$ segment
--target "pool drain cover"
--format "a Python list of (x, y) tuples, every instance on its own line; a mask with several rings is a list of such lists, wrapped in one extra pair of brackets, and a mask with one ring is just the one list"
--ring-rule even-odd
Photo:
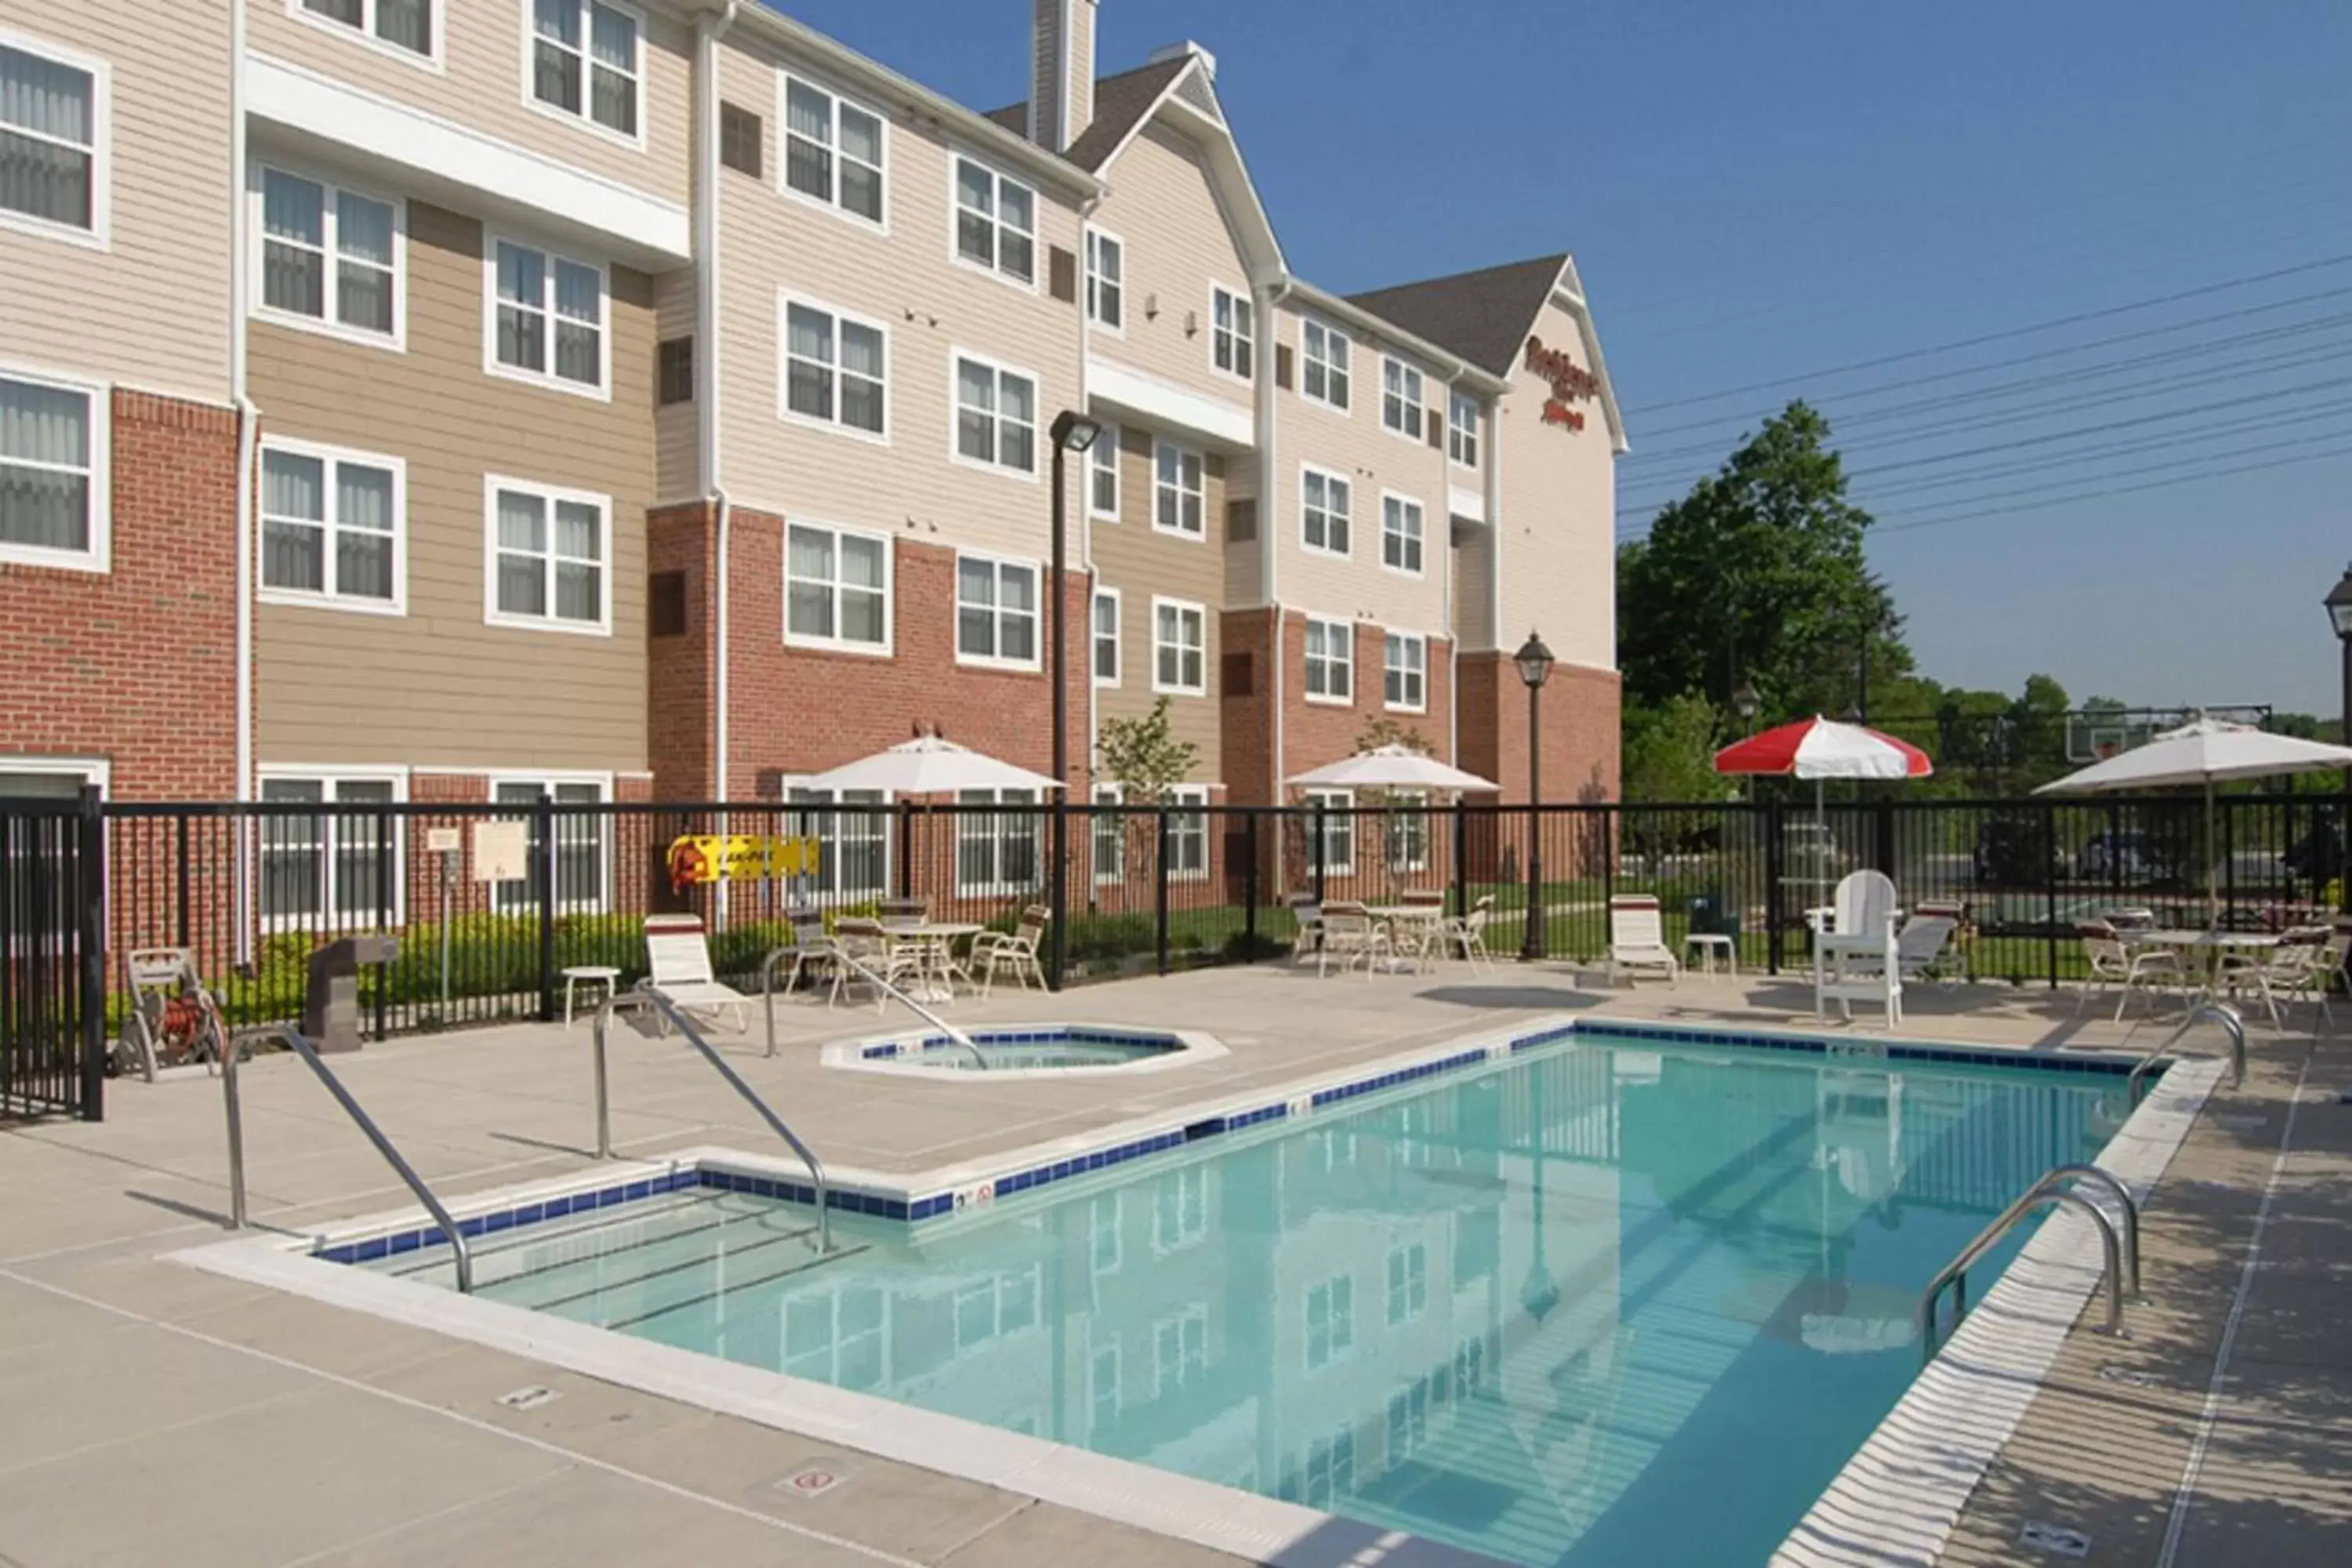
[(2058, 1555), (2074, 1558), (2087, 1557), (2092, 1539), (2082, 1531), (2036, 1521), (2025, 1524), (2021, 1529), (2020, 1538), (2022, 1543)]
[(776, 1483), (776, 1489), (788, 1496), (804, 1498), (821, 1495), (837, 1487), (845, 1479), (837, 1469), (825, 1467), (813, 1467), (796, 1473)]

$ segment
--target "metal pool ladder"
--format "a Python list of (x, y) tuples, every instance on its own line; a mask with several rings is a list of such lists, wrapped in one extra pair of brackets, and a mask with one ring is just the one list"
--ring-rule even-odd
[[(2089, 1215), (2100, 1232), (2107, 1303), (2104, 1332), (2120, 1333), (2126, 1278), (2132, 1298), (2141, 1296), (2139, 1206), (2121, 1181), (2105, 1169), (2087, 1163), (2066, 1163), (2048, 1171), (1962, 1249), (1931, 1281), (1921, 1297), (1916, 1314), (1925, 1361), (1932, 1362), (1937, 1346), (1938, 1301), (1948, 1286), (1954, 1289), (1954, 1328), (1967, 1312), (1967, 1270), (1994, 1247), (2030, 1212), (2048, 1203), (2071, 1204)], [(2114, 1197), (2121, 1206), (2123, 1240), (2105, 1209), (2068, 1184), (2089, 1180)]]
[(611, 1134), (606, 1043), (611, 1017), (618, 1007), (634, 1004), (652, 1007), (687, 1039), (737, 1093), (751, 1105), (803, 1163), (812, 1177), (817, 1214), (817, 1249), (821, 1256), (833, 1250), (830, 1234), (830, 1182), (817, 1155), (724, 1058), (679, 1006), (660, 990), (646, 984), (634, 992), (609, 998), (598, 1009), (593, 1028), (593, 1058), (598, 1159), (614, 1159)]
[[(920, 1003), (864, 962), (836, 948), (826, 954), (829, 962), (845, 964), (877, 988), (882, 994), (895, 999), (939, 1030), (971, 1056), (976, 1070), (989, 1071), (988, 1060), (974, 1041), (965, 1033)], [(796, 950), (787, 947), (770, 952), (762, 964), (762, 997), (766, 1031), (766, 1055), (772, 1058), (776, 1053), (774, 972), (778, 964)]]
[(2247, 1067), (2247, 1042), (2242, 1018), (2237, 1009), (2226, 1004), (2208, 1002), (2192, 1008), (2178, 1027), (2132, 1068), (2126, 1085), (2132, 1103), (2137, 1104), (2143, 1092), (2144, 1079), (2166, 1056), (2168, 1051), (2200, 1024), (2209, 1022), (2220, 1024), (2231, 1041), (2232, 1088), (2242, 1088)]
[(243, 1032), (224, 1049), (222, 1076), (227, 1135), (232, 1228), (245, 1229), (248, 1224), (240, 1097), (236, 1066), (246, 1045), (256, 1038), (275, 1037), (286, 1043), (312, 1071), (437, 1224), (453, 1250), (457, 1289), (469, 1294), (473, 1288), (472, 1257), (468, 1243), (457, 1222), (302, 1034), (291, 1026), (280, 1025)]

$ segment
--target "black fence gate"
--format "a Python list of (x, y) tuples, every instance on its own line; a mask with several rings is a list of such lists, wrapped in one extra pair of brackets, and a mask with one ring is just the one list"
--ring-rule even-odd
[(105, 954), (105, 825), (94, 790), (73, 799), (0, 799), (0, 1120), (66, 1114), (96, 1121), (101, 1116), (107, 1047)]

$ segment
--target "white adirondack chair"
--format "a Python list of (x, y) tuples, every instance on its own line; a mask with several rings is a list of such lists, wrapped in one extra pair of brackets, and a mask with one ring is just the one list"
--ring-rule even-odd
[(1900, 1024), (1903, 973), (1895, 931), (1896, 890), (1891, 879), (1874, 869), (1851, 873), (1839, 883), (1834, 900), (1836, 928), (1814, 938), (1814, 973), (1817, 1016), (1825, 1016), (1827, 1002), (1838, 1001), (1843, 1017), (1850, 1023), (1853, 1000), (1881, 1004), (1889, 1030)]

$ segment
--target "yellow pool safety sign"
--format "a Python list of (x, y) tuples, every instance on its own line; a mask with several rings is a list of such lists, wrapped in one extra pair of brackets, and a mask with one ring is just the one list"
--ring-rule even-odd
[(678, 888), (719, 881), (769, 879), (815, 874), (820, 867), (820, 841), (814, 837), (750, 835), (699, 835), (680, 837), (670, 845), (667, 859), (673, 885)]

